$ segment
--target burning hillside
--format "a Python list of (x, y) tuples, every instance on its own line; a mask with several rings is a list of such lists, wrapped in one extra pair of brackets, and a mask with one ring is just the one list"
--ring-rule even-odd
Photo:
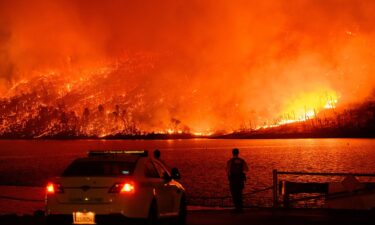
[(279, 1), (275, 0), (261, 2), (257, 1), (177, 1), (167, 0), (162, 2), (113, 0), (109, 3), (97, 0), (58, 1), (36, 0), (32, 5), (27, 1), (17, 0), (8, 1), (0, 1), (0, 136), (28, 138), (47, 137), (103, 137), (117, 135), (132, 135), (153, 133), (210, 135), (216, 133), (228, 133), (243, 128), (253, 130), (308, 121), (331, 109), (342, 108), (351, 103), (364, 101), (371, 93), (375, 86), (375, 56), (373, 52), (375, 45), (375, 2), (370, 0)]
[[(133, 80), (151, 73), (158, 73), (158, 69), (153, 66), (154, 56), (146, 54), (139, 54), (131, 58), (125, 57), (115, 63), (96, 68), (91, 68), (76, 72), (80, 74), (74, 79), (66, 79), (63, 73), (73, 71), (47, 71), (35, 76), (31, 80), (18, 82), (10, 90), (7, 97), (2, 99), (1, 104), (0, 117), (1, 123), (0, 132), (3, 136), (12, 137), (104, 137), (112, 135), (132, 135), (153, 132), (158, 128), (159, 133), (165, 132), (169, 129), (182, 129), (185, 134), (189, 132), (188, 128), (183, 126), (177, 119), (171, 118), (170, 123), (159, 127), (152, 124), (153, 117), (158, 108), (164, 107), (163, 96), (161, 92), (147, 92), (148, 85), (146, 81), (138, 84)], [(150, 102), (145, 100), (151, 98), (156, 101)]]

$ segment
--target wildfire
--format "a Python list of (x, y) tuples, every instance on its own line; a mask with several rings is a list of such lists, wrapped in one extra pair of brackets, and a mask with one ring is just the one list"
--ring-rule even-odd
[(375, 19), (375, 0), (349, 1), (339, 4), (334, 0), (318, 1), (235, 1), (229, 5), (227, 1), (152, 1), (148, 4), (140, 4), (136, 1), (113, 0), (109, 1), (57, 1), (35, 0), (32, 5), (25, 1), (1, 0), (0, 8), (0, 136), (21, 138), (48, 137), (108, 137), (126, 135), (161, 134), (186, 134), (200, 136), (227, 133), (233, 131), (272, 127), (315, 119), (320, 125), (318, 118), (336, 113), (338, 104), (343, 107), (364, 100), (372, 94), (375, 86), (374, 63), (375, 34), (372, 29)]
[(286, 109), (278, 121), (273, 125), (281, 125), (305, 121), (313, 118), (317, 116), (319, 112), (323, 110), (336, 108), (337, 103), (339, 98), (336, 92), (332, 91), (324, 90), (322, 91), (318, 91), (307, 93), (302, 94), (296, 97), (295, 100), (288, 104)]
[[(169, 122), (158, 127), (150, 127), (144, 126), (143, 117), (136, 119), (149, 110), (144, 101), (145, 94), (142, 88), (135, 93), (114, 91), (111, 86), (106, 89), (102, 88), (102, 83), (108, 80), (115, 80), (120, 71), (128, 73), (134, 70), (134, 64), (125, 61), (121, 66), (117, 62), (115, 66), (108, 65), (90, 70), (86, 70), (76, 79), (66, 79), (57, 71), (50, 72), (29, 81), (22, 80), (14, 85), (10, 90), (7, 98), (2, 99), (0, 134), (27, 137), (69, 136), (98, 137), (102, 138), (114, 135), (123, 135), (146, 134), (151, 132), (159, 134), (191, 134), (195, 136), (209, 136), (215, 133), (207, 122), (196, 123), (197, 127), (190, 126), (175, 118), (171, 118)], [(299, 94), (287, 104), (280, 117), (272, 123), (267, 122), (256, 129), (267, 128), (304, 121), (315, 117), (323, 110), (334, 109), (338, 103), (339, 97), (334, 91), (325, 89), (317, 91)], [(142, 68), (147, 71), (147, 66)], [(159, 101), (161, 105), (164, 101)]]

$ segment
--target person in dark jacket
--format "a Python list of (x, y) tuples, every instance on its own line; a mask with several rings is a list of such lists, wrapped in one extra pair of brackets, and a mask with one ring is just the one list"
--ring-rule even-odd
[(244, 184), (246, 180), (246, 172), (248, 171), (248, 167), (246, 161), (243, 159), (239, 157), (239, 149), (235, 148), (232, 151), (232, 153), (233, 157), (227, 161), (227, 173), (230, 187), (230, 191), (232, 196), (235, 209), (236, 212), (242, 212), (243, 208), (243, 204), (242, 195), (244, 187)]

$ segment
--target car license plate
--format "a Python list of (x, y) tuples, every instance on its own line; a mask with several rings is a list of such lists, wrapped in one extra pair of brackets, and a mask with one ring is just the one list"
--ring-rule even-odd
[(74, 212), (73, 215), (73, 224), (96, 224), (95, 221), (95, 213), (91, 212)]

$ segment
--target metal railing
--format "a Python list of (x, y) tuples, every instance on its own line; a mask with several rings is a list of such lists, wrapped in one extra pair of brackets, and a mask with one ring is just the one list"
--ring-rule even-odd
[[(226, 196), (217, 196), (213, 197), (205, 196), (192, 196), (188, 195), (188, 202), (191, 205), (209, 206), (224, 207), (232, 206), (232, 198), (230, 195)], [(0, 201), (3, 200), (7, 200), (18, 201), (36, 203), (42, 203), (46, 200), (44, 199), (35, 199), (15, 196), (5, 195), (0, 195)], [(267, 191), (272, 190), (273, 186), (269, 187), (268, 187), (256, 190), (249, 192), (243, 194), (244, 200), (248, 199), (259, 193)], [(29, 188), (37, 188), (34, 186), (29, 186)], [(197, 203), (202, 203), (200, 204), (195, 204)], [(26, 188), (28, 187), (22, 186)]]
[[(273, 207), (277, 208), (278, 206), (279, 208), (279, 194), (278, 196), (279, 187), (278, 182), (279, 184), (279, 175), (293, 175), (312, 176), (316, 176), (337, 177), (339, 176), (344, 177), (348, 176), (361, 177), (375, 177), (375, 173), (339, 173), (317, 172), (299, 172), (283, 171), (279, 171), (275, 169), (273, 171), (273, 187), (272, 185), (273, 191)], [(293, 199), (291, 202), (303, 201), (307, 200), (323, 198), (334, 196), (348, 196), (352, 194), (350, 193), (343, 193), (339, 192), (341, 193), (325, 194), (321, 194), (313, 196), (309, 196), (297, 199)]]
[(45, 202), (45, 200), (39, 199), (35, 199), (23, 198), (11, 196), (8, 196), (0, 195), (0, 199), (9, 200), (19, 201), (28, 202)]
[[(212, 197), (208, 196), (188, 196), (188, 203), (191, 205), (212, 206), (219, 207), (228, 207), (233, 205), (232, 202), (232, 196), (228, 195), (226, 196), (216, 196)], [(249, 201), (246, 200), (248, 200), (255, 195), (262, 192), (268, 191), (273, 189), (273, 186), (272, 186), (260, 189), (249, 192), (247, 192), (243, 194), (243, 198), (245, 203)]]

